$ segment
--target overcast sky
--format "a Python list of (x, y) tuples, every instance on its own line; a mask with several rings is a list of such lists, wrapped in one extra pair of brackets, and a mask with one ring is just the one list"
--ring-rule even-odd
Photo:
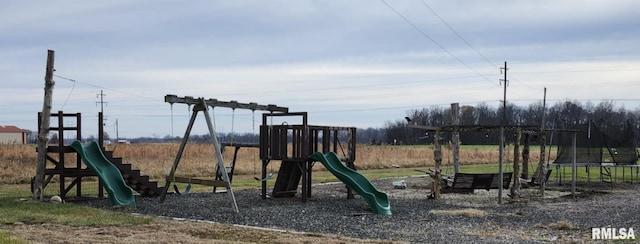
[[(53, 112), (83, 113), (83, 136), (97, 135), (98, 93), (104, 91), (104, 111), (107, 118), (105, 130), (114, 138), (117, 130), (120, 137), (183, 135), (189, 118), (188, 106), (174, 103), (173, 108), (162, 100), (166, 94), (273, 104), (309, 113), (309, 123), (317, 125), (383, 127), (385, 122), (402, 119), (408, 110), (435, 106), (448, 107), (454, 102), (474, 106), (481, 102), (498, 108), (503, 95), (500, 67), (509, 62), (507, 100), (522, 106), (541, 101), (546, 86), (549, 105), (568, 99), (596, 103), (609, 100), (628, 109), (640, 108), (640, 72), (640, 0), (589, 1), (461, 1), (398, 1), (394, 0), (374, 1), (139, 1), (132, 0), (78, 1), (4, 1), (0, 10), (0, 78), (3, 93), (0, 99), (0, 125), (15, 125), (24, 129), (37, 130), (37, 112), (42, 111), (45, 66), (47, 49), (56, 50)], [(232, 125), (232, 109), (215, 108), (216, 130), (223, 132), (253, 132), (251, 111), (236, 110)], [(194, 133), (205, 134), (205, 122), (201, 114)], [(261, 113), (256, 113), (256, 134)]]

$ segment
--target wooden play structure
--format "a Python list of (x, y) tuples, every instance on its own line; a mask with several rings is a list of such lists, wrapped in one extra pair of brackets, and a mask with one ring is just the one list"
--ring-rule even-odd
[[(273, 197), (295, 197), (301, 179), (302, 195), (302, 201), (306, 202), (307, 198), (311, 197), (312, 169), (314, 162), (308, 157), (316, 152), (328, 153), (333, 152), (341, 156), (341, 161), (345, 163), (348, 168), (355, 169), (354, 162), (356, 158), (356, 127), (317, 126), (308, 124), (308, 117), (306, 112), (299, 112), (293, 113), (287, 112), (285, 113), (277, 113), (263, 114), (260, 130), (260, 158), (262, 162), (262, 179), (267, 178), (267, 169), (270, 163), (275, 160), (281, 161), (276, 181), (272, 193)], [(301, 123), (293, 124), (284, 123), (277, 125), (270, 123), (273, 117), (284, 118), (288, 117)], [(263, 199), (267, 199), (267, 182), (262, 180), (262, 191), (261, 195)], [(349, 188), (347, 198), (353, 198), (353, 194)]]
[[(60, 137), (56, 143), (47, 145), (46, 150), (46, 163), (44, 172), (45, 178), (43, 190), (50, 183), (54, 176), (58, 176), (59, 194), (63, 200), (67, 200), (67, 196), (75, 186), (75, 198), (82, 198), (82, 178), (89, 177), (97, 177), (96, 173), (85, 166), (76, 151), (67, 144), (62, 136), (69, 132), (75, 135), (75, 140), (82, 140), (82, 126), (80, 113), (65, 113), (61, 110), (56, 113), (51, 114), (51, 120), (57, 121), (47, 129), (52, 132), (56, 132)], [(124, 163), (122, 158), (114, 157), (113, 151), (105, 151), (105, 155), (112, 164), (118, 168), (128, 186), (142, 195), (147, 196), (159, 195), (161, 191), (156, 182), (150, 180), (148, 176), (141, 174), (140, 170), (136, 170), (132, 169), (132, 165), (128, 163)], [(103, 136), (103, 114), (99, 113), (98, 117), (99, 125), (99, 143), (102, 148)], [(98, 197), (103, 198), (104, 194), (102, 182), (99, 180)], [(42, 113), (38, 113), (38, 122), (42, 121)], [(75, 158), (73, 166), (69, 164), (70, 158)]]
[[(236, 101), (220, 101), (216, 99), (209, 99), (188, 97), (179, 97), (175, 95), (165, 95), (165, 102), (172, 104), (177, 103), (182, 104), (193, 105), (192, 115), (171, 169), (166, 179), (166, 184), (160, 198), (160, 202), (163, 202), (171, 183), (185, 183), (212, 186), (215, 193), (217, 188), (224, 188), (229, 199), (234, 210), (238, 212), (237, 204), (231, 186), (232, 179), (238, 150), (243, 147), (259, 147), (262, 164), (260, 177), (255, 179), (261, 181), (263, 199), (267, 199), (267, 182), (270, 177), (268, 173), (269, 165), (275, 161), (281, 161), (276, 180), (271, 195), (275, 197), (294, 197), (298, 191), (298, 184), (302, 187), (301, 199), (305, 202), (311, 195), (311, 173), (314, 162), (308, 157), (316, 152), (335, 152), (342, 156), (341, 160), (349, 167), (354, 169), (356, 127), (319, 126), (309, 125), (306, 112), (289, 112), (287, 108), (274, 105), (260, 105), (256, 103), (240, 103)], [(176, 175), (177, 170), (180, 160), (196, 118), (200, 111), (205, 117), (217, 162), (215, 179), (195, 178), (180, 176)], [(260, 128), (260, 139), (259, 144), (247, 143), (219, 143), (212, 117), (209, 112), (209, 108), (222, 107), (234, 109), (247, 109), (253, 111), (268, 111), (262, 114), (262, 124)], [(227, 166), (222, 155), (223, 147), (234, 147), (234, 158)], [(294, 124), (285, 123), (273, 125), (273, 118), (284, 119), (289, 119), (302, 122)], [(348, 199), (353, 197), (352, 190), (348, 190)]]

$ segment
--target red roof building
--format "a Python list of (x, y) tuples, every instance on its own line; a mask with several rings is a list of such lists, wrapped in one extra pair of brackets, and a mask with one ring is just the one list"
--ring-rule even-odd
[(26, 144), (26, 142), (27, 132), (15, 126), (4, 126), (0, 125), (0, 144)]

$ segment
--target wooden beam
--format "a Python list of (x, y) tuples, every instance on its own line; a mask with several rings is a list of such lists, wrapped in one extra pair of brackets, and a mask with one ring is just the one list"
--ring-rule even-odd
[[(220, 101), (216, 99), (207, 99), (205, 101), (206, 105), (213, 107), (225, 107), (235, 109), (237, 108), (241, 109), (256, 110), (274, 112), (288, 112), (288, 107), (280, 107), (276, 105), (271, 104), (267, 105), (262, 105), (255, 103), (242, 103), (235, 101)], [(174, 103), (179, 103), (191, 105), (199, 105), (202, 98), (196, 98), (188, 96), (183, 97), (179, 97), (175, 95), (169, 94), (165, 96), (165, 102), (173, 104)]]
[(193, 184), (210, 186), (219, 187), (226, 187), (230, 186), (225, 181), (219, 180), (204, 179), (198, 178), (183, 177), (179, 176), (174, 176), (173, 178), (167, 177), (166, 176), (166, 180), (167, 182), (188, 183)]
[(409, 128), (419, 129), (423, 130), (434, 131), (438, 131), (442, 129), (442, 127), (429, 126), (419, 125), (408, 125)]

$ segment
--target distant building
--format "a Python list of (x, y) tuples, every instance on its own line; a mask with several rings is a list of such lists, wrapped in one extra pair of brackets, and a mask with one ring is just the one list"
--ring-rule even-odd
[(27, 132), (15, 126), (4, 126), (0, 125), (0, 144), (26, 144)]

